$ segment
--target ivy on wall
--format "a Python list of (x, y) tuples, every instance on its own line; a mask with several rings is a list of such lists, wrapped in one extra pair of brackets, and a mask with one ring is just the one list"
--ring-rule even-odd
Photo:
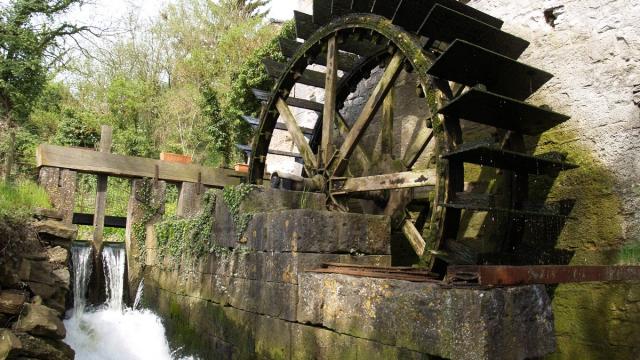
[(247, 184), (241, 184), (237, 186), (229, 186), (224, 188), (223, 193), (223, 198), (226, 204), (227, 205), (236, 229), (237, 240), (241, 242), (245, 231), (249, 223), (253, 216), (253, 214), (248, 212), (241, 213), (240, 206), (246, 197), (256, 188), (255, 185)]

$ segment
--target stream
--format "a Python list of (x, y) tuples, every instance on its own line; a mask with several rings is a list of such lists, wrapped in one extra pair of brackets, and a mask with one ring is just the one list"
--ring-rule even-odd
[(178, 359), (171, 351), (165, 333), (165, 329), (160, 318), (152, 311), (140, 308), (140, 303), (143, 293), (143, 282), (138, 289), (133, 308), (128, 308), (123, 301), (125, 262), (125, 250), (120, 247), (104, 246), (103, 255), (107, 300), (102, 306), (95, 308), (88, 306), (85, 298), (91, 272), (91, 246), (74, 246), (72, 250), (74, 279), (73, 287), (74, 305), (69, 318), (64, 323), (68, 334), (64, 341), (74, 349), (78, 360), (99, 360)]

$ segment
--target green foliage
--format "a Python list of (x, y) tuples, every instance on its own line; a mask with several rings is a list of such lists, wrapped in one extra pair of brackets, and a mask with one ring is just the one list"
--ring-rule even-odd
[(51, 208), (51, 204), (48, 195), (45, 190), (32, 181), (24, 181), (14, 184), (10, 184), (0, 183), (0, 218), (8, 218), (14, 220), (22, 221), (28, 219), (35, 208)]
[(60, 121), (53, 140), (57, 144), (65, 146), (95, 148), (100, 138), (100, 134), (97, 128), (97, 124), (93, 123), (92, 119), (80, 115), (73, 109), (66, 109), (62, 112), (63, 116)]
[(242, 184), (235, 186), (228, 186), (223, 189), (223, 198), (231, 214), (236, 230), (237, 239), (240, 241), (248, 225), (253, 216), (251, 213), (241, 213), (240, 207), (245, 198), (256, 188), (255, 185), (249, 184)]
[(213, 214), (215, 209), (217, 198), (216, 194), (214, 190), (209, 190), (204, 194), (203, 201), (203, 207), (200, 213), (194, 218), (181, 218), (174, 216), (154, 225), (158, 248), (158, 253), (160, 257), (168, 256), (174, 259), (181, 258), (189, 262), (191, 262), (205, 255), (212, 253), (227, 253), (228, 250), (215, 244), (212, 231), (214, 224), (214, 219)]
[(4, 4), (0, 10), (0, 46), (2, 50), (0, 54), (0, 107), (1, 115), (22, 124), (28, 117), (32, 107), (42, 92), (47, 80), (47, 74), (49, 67), (60, 61), (64, 54), (64, 50), (61, 45), (61, 38), (76, 34), (87, 29), (64, 22), (56, 23), (55, 17), (63, 14), (76, 4), (80, 4), (83, 0), (12, 0), (8, 4)]
[(271, 89), (274, 83), (267, 73), (262, 62), (263, 59), (268, 58), (281, 62), (286, 61), (280, 50), (279, 43), (279, 39), (296, 39), (294, 21), (288, 21), (282, 27), (279, 34), (265, 45), (259, 48), (251, 54), (237, 71), (233, 75), (231, 85), (231, 90), (228, 97), (229, 100), (224, 109), (224, 116), (228, 119), (232, 119), (233, 123), (237, 128), (237, 142), (246, 143), (250, 134), (250, 126), (243, 121), (241, 115), (247, 115), (258, 117), (260, 110), (260, 103), (250, 90), (254, 88), (263, 89)]

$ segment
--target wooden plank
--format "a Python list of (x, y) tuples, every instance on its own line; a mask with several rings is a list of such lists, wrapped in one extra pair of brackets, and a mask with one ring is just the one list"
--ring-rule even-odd
[[(112, 216), (106, 215), (104, 218), (104, 226), (114, 228), (126, 228), (126, 217)], [(72, 224), (79, 225), (84, 225), (93, 226), (94, 214), (82, 213), (73, 213)]]
[[(102, 249), (103, 236), (104, 230), (104, 222), (106, 207), (106, 200), (108, 184), (108, 175), (97, 175), (97, 187), (95, 205), (94, 219), (93, 223), (94, 227), (93, 238), (93, 245), (97, 253), (100, 253)], [(112, 144), (112, 127), (105, 125), (101, 125), (101, 134), (99, 151), (103, 153), (110, 153)]]
[[(254, 128), (256, 128), (259, 126), (260, 120), (254, 117), (245, 115), (242, 115), (242, 118), (249, 124)], [(305, 135), (312, 135), (313, 133), (313, 129), (305, 127), (300, 127), (302, 131)], [(286, 131), (287, 129), (285, 124), (280, 122), (277, 122), (275, 128), (275, 129), (282, 130)]]
[(384, 190), (393, 190), (420, 187), (432, 187), (436, 185), (436, 173), (435, 169), (425, 169), (427, 170), (412, 171), (370, 176), (340, 179), (336, 179), (332, 180), (332, 194), (337, 195), (351, 193)]
[(394, 114), (393, 110), (394, 104), (394, 95), (395, 91), (392, 87), (389, 92), (385, 98), (383, 102), (382, 111), (382, 126), (380, 134), (380, 153), (385, 154), (391, 155), (393, 146), (393, 132)]
[(337, 39), (335, 35), (328, 39), (327, 48), (327, 63), (325, 81), (325, 91), (323, 115), (321, 145), (320, 156), (321, 158), (319, 162), (323, 167), (329, 163), (330, 158), (333, 154), (332, 137), (332, 132), (336, 116), (337, 72)]
[(435, 5), (418, 31), (419, 34), (435, 40), (451, 43), (456, 39), (462, 39), (504, 55), (513, 59), (517, 59), (528, 46), (530, 42), (505, 32), (496, 27), (440, 5)]
[(38, 167), (47, 166), (69, 169), (84, 173), (101, 174), (112, 176), (138, 178), (154, 178), (156, 165), (158, 169), (158, 179), (173, 182), (198, 182), (199, 174), (203, 185), (221, 188), (228, 185), (236, 185), (240, 183), (240, 178), (243, 174), (227, 169), (219, 169), (190, 164), (173, 163), (159, 160), (97, 152), (92, 150), (79, 148), (71, 148), (45, 144), (41, 144), (36, 151), (36, 161)]
[(552, 74), (517, 61), (505, 56), (463, 40), (457, 39), (447, 49), (433, 64), (428, 71), (430, 75), (469, 86), (480, 84), (484, 85), (489, 91), (520, 100), (524, 100), (552, 78)]
[[(362, 169), (368, 169), (370, 165), (371, 161), (370, 157), (362, 148), (360, 144), (357, 144), (353, 156), (355, 161), (360, 164)], [(339, 133), (342, 137), (349, 133), (350, 128), (343, 117), (341, 116), (339, 112), (336, 112), (336, 125)]]
[[(305, 69), (299, 78), (297, 78), (295, 82), (310, 86), (321, 88), (325, 88), (325, 74), (320, 72), (308, 69)], [(263, 63), (268, 74), (273, 78), (279, 78), (286, 69), (286, 64), (277, 62), (270, 59), (263, 59)]]
[(426, 246), (426, 243), (419, 231), (411, 221), (407, 219), (405, 219), (402, 224), (402, 232), (408, 240), (416, 253), (421, 258), (424, 254)]
[(351, 7), (352, 11), (354, 12), (369, 13), (371, 12), (374, 1), (375, 0), (353, 0)]
[(331, 10), (332, 14), (332, 17), (336, 17), (344, 15), (346, 15), (352, 12), (351, 10), (351, 6), (352, 0), (332, 0), (332, 6)]
[(425, 127), (423, 130), (419, 131), (416, 137), (412, 140), (410, 144), (407, 148), (403, 157), (403, 163), (409, 168), (411, 168), (419, 158), (426, 147), (433, 138), (434, 135), (433, 130)]
[(319, 25), (323, 25), (327, 23), (331, 20), (331, 8), (332, 0), (313, 0), (313, 22)]
[[(318, 112), (322, 112), (324, 107), (323, 104), (312, 101), (307, 100), (298, 98), (288, 97), (285, 102), (290, 106), (314, 111)], [(270, 92), (258, 89), (252, 89), (254, 96), (260, 101), (269, 101), (271, 94)]]
[(537, 135), (569, 119), (568, 116), (510, 98), (476, 88), (473, 88), (450, 102), (440, 109), (439, 113), (449, 117), (460, 118), (504, 129), (517, 131), (529, 135)]
[(399, 6), (400, 0), (376, 0), (372, 7), (372, 13), (385, 17), (389, 19), (392, 19), (396, 11), (398, 6)]
[[(360, 60), (357, 55), (350, 53), (339, 51), (337, 55), (338, 57), (338, 69), (347, 72), (351, 72), (356, 66)], [(283, 38), (279, 40), (281, 51), (285, 57), (292, 58), (303, 43), (289, 39)], [(313, 63), (319, 65), (326, 66), (326, 52), (322, 52), (313, 59)]]
[(402, 65), (404, 61), (404, 55), (397, 51), (386, 68), (380, 80), (372, 92), (367, 102), (339, 150), (338, 159), (332, 166), (334, 170), (334, 176), (340, 176), (346, 169), (348, 161), (360, 139), (363, 135), (387, 94), (395, 82), (402, 69)]
[(296, 36), (301, 39), (306, 40), (317, 30), (318, 26), (313, 23), (313, 16), (299, 11), (294, 11), (294, 15), (296, 31)]
[(285, 123), (294, 143), (300, 152), (304, 161), (304, 165), (307, 170), (307, 173), (311, 174), (313, 169), (314, 170), (318, 168), (318, 164), (316, 158), (307, 141), (304, 135), (300, 129), (294, 116), (286, 103), (280, 98), (276, 101), (276, 106)]

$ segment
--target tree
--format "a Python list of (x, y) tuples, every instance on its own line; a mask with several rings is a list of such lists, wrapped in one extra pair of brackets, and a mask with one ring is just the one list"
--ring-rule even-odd
[(88, 30), (88, 28), (74, 25), (66, 22), (56, 23), (56, 17), (67, 12), (73, 6), (82, 4), (84, 0), (12, 0), (0, 10), (0, 116), (9, 129), (10, 137), (5, 172), (5, 180), (9, 180), (13, 159), (15, 136), (14, 123), (19, 125), (27, 119), (35, 101), (42, 92), (47, 80), (48, 69), (62, 60), (67, 51), (61, 40), (66, 37)]

